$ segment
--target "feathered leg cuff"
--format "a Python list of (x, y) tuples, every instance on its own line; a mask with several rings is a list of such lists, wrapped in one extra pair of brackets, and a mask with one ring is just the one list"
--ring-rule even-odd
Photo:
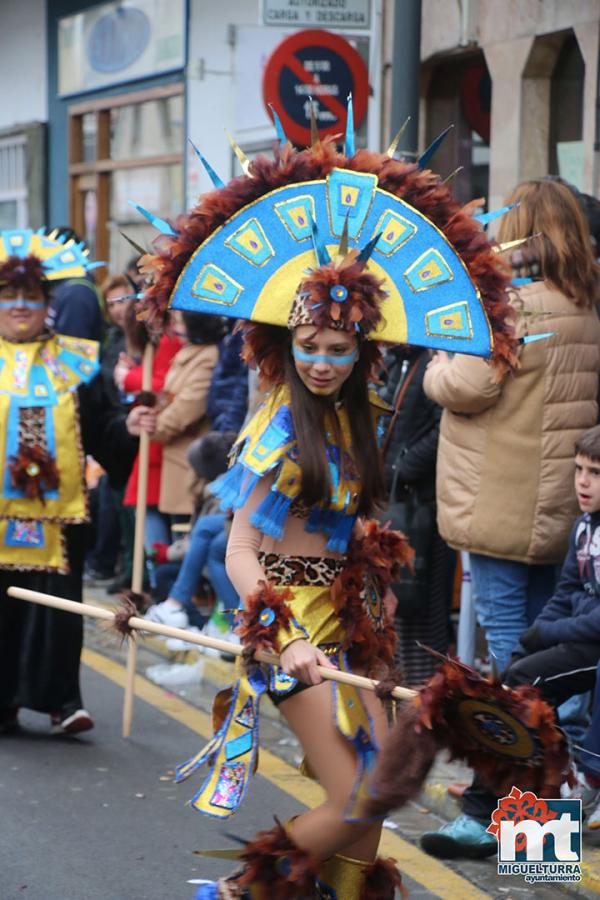
[(243, 644), (250, 645), (254, 650), (263, 649), (271, 649), (278, 653), (295, 640), (309, 638), (308, 632), (295, 620), (288, 602), (294, 600), (294, 593), (288, 588), (276, 589), (266, 581), (260, 581), (257, 587), (245, 600), (244, 607), (238, 614), (239, 623), (237, 630)]

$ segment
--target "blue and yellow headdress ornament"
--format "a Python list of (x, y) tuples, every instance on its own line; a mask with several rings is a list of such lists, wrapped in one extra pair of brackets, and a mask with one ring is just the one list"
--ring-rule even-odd
[(89, 270), (103, 263), (92, 263), (88, 258), (89, 252), (84, 243), (66, 237), (57, 230), (48, 233), (42, 228), (36, 231), (30, 229), (12, 230), (4, 230), (0, 232), (0, 286), (9, 284), (17, 288), (32, 289), (38, 287), (45, 282), (68, 278), (81, 277)]
[(455, 201), (445, 183), (425, 167), (437, 144), (432, 145), (415, 164), (393, 159), (394, 146), (385, 155), (354, 149), (353, 134), (346, 134), (345, 153), (337, 152), (333, 141), (316, 139), (310, 149), (295, 151), (278, 128), (280, 140), (273, 161), (263, 156), (249, 162), (236, 143), (232, 142), (245, 174), (225, 185), (198, 152), (217, 189), (201, 197), (196, 207), (172, 225), (137, 207), (161, 231), (157, 254), (144, 262), (154, 277), (141, 305), (150, 320), (172, 308), (228, 316), (261, 324), (289, 327), (304, 321), (358, 330), (365, 338), (416, 345), (489, 357), (501, 368), (514, 365), (515, 340), (505, 291), (509, 280), (501, 261), (482, 229), (484, 223)]

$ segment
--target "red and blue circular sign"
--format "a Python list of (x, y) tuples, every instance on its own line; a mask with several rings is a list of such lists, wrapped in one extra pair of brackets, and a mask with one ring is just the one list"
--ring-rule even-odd
[(294, 143), (305, 146), (311, 143), (310, 97), (313, 102), (320, 136), (335, 134), (345, 131), (347, 96), (352, 93), (355, 128), (360, 125), (366, 113), (368, 100), (368, 72), (364, 61), (356, 49), (341, 36), (324, 30), (311, 29), (296, 32), (278, 45), (268, 60), (263, 74), (263, 97), (270, 116), (269, 103), (275, 107), (287, 137)]

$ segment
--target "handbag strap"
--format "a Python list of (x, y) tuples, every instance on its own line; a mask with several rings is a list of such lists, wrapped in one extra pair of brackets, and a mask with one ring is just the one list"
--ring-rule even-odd
[(383, 456), (385, 457), (391, 437), (392, 432), (395, 426), (401, 406), (403, 402), (409, 386), (415, 374), (423, 354), (421, 352), (412, 362), (400, 386), (395, 399), (393, 412), (383, 441), (381, 451)]

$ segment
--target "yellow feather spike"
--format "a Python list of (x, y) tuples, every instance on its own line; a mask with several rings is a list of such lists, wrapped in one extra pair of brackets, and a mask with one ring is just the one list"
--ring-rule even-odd
[(542, 235), (538, 232), (523, 238), (498, 244), (492, 248), (495, 253), (499, 253), (518, 246), (531, 240)]
[(239, 145), (227, 130), (228, 129), (224, 129), (225, 133), (232, 148), (236, 156), (240, 163), (243, 173), (248, 177), (252, 177), (249, 170), (250, 165), (250, 161)]
[(386, 153), (388, 157), (393, 158), (396, 152), (398, 145), (403, 134), (407, 126), (411, 119), (411, 116), (409, 115), (395, 136), (388, 148)]
[(442, 184), (447, 184), (457, 176), (465, 167), (461, 165), (452, 172), (444, 179), (443, 178)]
[(205, 857), (236, 860), (240, 858), (241, 849), (231, 849), (227, 848), (222, 850), (197, 850), (193, 851), (193, 854)]
[(316, 117), (315, 106), (312, 98), (309, 98), (310, 102), (311, 120), (311, 149), (315, 149), (319, 145), (320, 141)]

